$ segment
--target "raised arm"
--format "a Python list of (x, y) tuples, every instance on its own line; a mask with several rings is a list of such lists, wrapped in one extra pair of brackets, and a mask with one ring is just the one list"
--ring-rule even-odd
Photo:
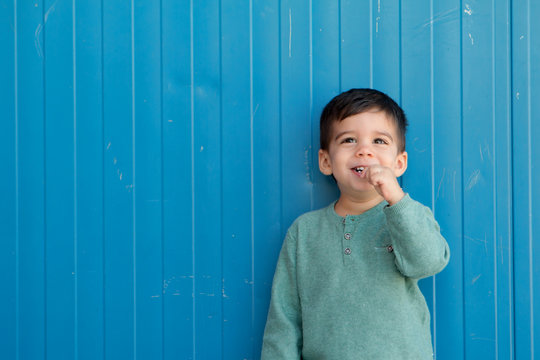
[(384, 209), (396, 259), (396, 265), (401, 273), (405, 276), (413, 278), (422, 278), (434, 275), (442, 270), (448, 264), (450, 253), (447, 242), (440, 233), (440, 228), (430, 209), (406, 195), (401, 201)]

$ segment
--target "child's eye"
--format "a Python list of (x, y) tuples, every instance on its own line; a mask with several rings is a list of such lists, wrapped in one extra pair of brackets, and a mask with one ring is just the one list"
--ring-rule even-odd
[(375, 144), (387, 144), (387, 141), (381, 138), (376, 138), (374, 141)]
[(344, 138), (342, 141), (342, 143), (356, 143), (356, 140), (355, 139), (351, 137), (346, 137), (348, 138)]

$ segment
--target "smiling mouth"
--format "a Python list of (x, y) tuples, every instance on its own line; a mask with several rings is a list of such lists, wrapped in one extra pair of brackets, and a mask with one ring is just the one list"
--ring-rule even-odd
[(365, 169), (365, 167), (361, 166), (359, 167), (354, 168), (352, 169), (358, 173), (362, 173)]

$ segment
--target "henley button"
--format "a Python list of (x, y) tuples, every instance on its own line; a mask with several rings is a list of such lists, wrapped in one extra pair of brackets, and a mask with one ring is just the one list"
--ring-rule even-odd
[(351, 236), (351, 234), (350, 233), (346, 233), (345, 232), (344, 237), (346, 240), (350, 240)]
[(352, 251), (351, 250), (350, 248), (346, 248), (344, 252), (346, 255), (350, 255)]

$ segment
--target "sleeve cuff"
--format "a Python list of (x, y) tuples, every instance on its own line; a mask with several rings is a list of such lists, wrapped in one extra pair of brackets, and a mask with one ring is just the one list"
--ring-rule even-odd
[(384, 207), (384, 211), (387, 217), (400, 216), (407, 212), (411, 205), (413, 205), (415, 202), (410, 196), (407, 192), (404, 197), (398, 202), (392, 206), (388, 205)]

